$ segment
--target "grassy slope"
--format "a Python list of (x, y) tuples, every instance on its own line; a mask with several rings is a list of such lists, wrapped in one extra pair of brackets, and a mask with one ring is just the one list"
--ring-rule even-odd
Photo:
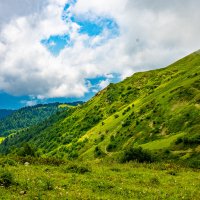
[(0, 137), (0, 143), (4, 141), (2, 140), (6, 139), (4, 137)]
[[(146, 72), (137, 73), (123, 81), (117, 84), (111, 84), (89, 101), (83, 105), (66, 114), (65, 118), (57, 116), (57, 120), (53, 120), (47, 121), (39, 126), (14, 136), (4, 141), (0, 151), (6, 151), (12, 146), (18, 147), (24, 142), (29, 142), (35, 146), (42, 155), (64, 157), (89, 159), (94, 158), (94, 150), (97, 145), (105, 153), (110, 156), (115, 155), (115, 152), (119, 152), (129, 146), (136, 146), (140, 145), (152, 149), (152, 144), (161, 149), (167, 148), (177, 153), (181, 151), (181, 156), (189, 152), (187, 150), (192, 148), (192, 154), (198, 154), (199, 144), (198, 140), (200, 127), (200, 104), (200, 72), (200, 55), (198, 51), (165, 68)], [(194, 137), (194, 142), (192, 144), (186, 145), (181, 142), (177, 145), (174, 144), (178, 137)]]
[(0, 187), (0, 199), (61, 199), (79, 199), (83, 200), (96, 199), (114, 199), (118, 200), (125, 199), (167, 199), (171, 200), (186, 199), (191, 199), (195, 200), (199, 199), (200, 191), (199, 189), (200, 177), (199, 171), (184, 168), (171, 164), (144, 164), (132, 163), (124, 164), (95, 162), (66, 164), (61, 166), (35, 165), (26, 166), (22, 164), (13, 165), (12, 161), (9, 161), (10, 165), (5, 165), (3, 170), (0, 166), (0, 175), (10, 172), (13, 179), (9, 188)]

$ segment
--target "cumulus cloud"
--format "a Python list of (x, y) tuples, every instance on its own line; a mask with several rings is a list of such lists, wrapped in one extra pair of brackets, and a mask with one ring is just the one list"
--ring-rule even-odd
[(106, 88), (109, 84), (110, 83), (109, 79), (105, 79), (107, 80), (102, 80), (99, 84), (99, 88), (102, 89)]
[[(82, 97), (90, 88), (85, 80), (88, 78), (93, 78), (97, 76), (115, 73), (121, 74), (122, 79), (137, 71), (142, 71), (155, 68), (162, 67), (183, 56), (198, 49), (200, 45), (200, 41), (198, 38), (200, 34), (200, 13), (198, 9), (200, 5), (198, 0), (185, 1), (173, 0), (170, 1), (156, 0), (154, 2), (134, 0), (78, 0), (76, 4), (71, 5), (65, 14), (63, 10), (66, 4), (73, 1), (61, 0), (47, 0), (43, 1), (27, 0), (11, 0), (0, 2), (0, 90), (4, 91), (13, 95), (31, 95), (40, 98), (65, 97)], [(114, 20), (119, 28), (119, 34), (112, 37), (109, 36), (109, 30), (105, 29), (101, 34), (91, 36), (85, 33), (80, 33), (80, 25), (73, 21), (67, 20), (65, 15), (71, 16), (74, 15), (93, 20), (99, 17), (103, 17)], [(72, 45), (66, 45), (57, 56), (53, 55), (40, 41), (47, 39), (53, 35), (69, 35)], [(109, 78), (102, 82), (98, 85), (102, 88), (109, 84)], [(55, 47), (55, 43), (51, 41), (50, 46)]]

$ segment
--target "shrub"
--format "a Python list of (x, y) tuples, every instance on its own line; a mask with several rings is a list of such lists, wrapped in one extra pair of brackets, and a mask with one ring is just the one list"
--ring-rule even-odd
[(94, 152), (94, 156), (97, 157), (101, 157), (105, 155), (105, 153), (99, 148), (101, 147), (96, 146)]
[(160, 183), (159, 179), (157, 178), (159, 177), (154, 177), (150, 179), (150, 183), (155, 185), (159, 185)]
[(120, 116), (117, 114), (114, 115), (115, 119), (116, 119)]
[(121, 162), (126, 163), (124, 162), (135, 161), (142, 163), (145, 162), (152, 162), (154, 161), (153, 157), (150, 152), (147, 151), (142, 149), (141, 147), (137, 148), (134, 148), (132, 147), (124, 151), (123, 156), (122, 154)]
[(44, 179), (43, 185), (43, 189), (47, 191), (48, 190), (53, 190), (54, 188), (54, 184), (52, 180), (48, 179)]
[(0, 165), (4, 167), (6, 165), (13, 166), (17, 166), (17, 164), (14, 160), (7, 158), (5, 159), (0, 160)]
[(42, 190), (46, 191), (50, 190), (49, 191), (54, 189), (54, 184), (53, 180), (48, 177), (38, 177), (40, 178), (36, 178), (36, 182), (37, 184)]
[(110, 141), (114, 141), (115, 139), (114, 135), (111, 135), (110, 137)]
[(78, 164), (80, 165), (76, 164), (71, 164), (67, 167), (66, 167), (64, 171), (67, 173), (73, 173), (84, 174), (88, 172), (91, 172), (91, 169), (87, 166), (82, 165)]
[(111, 141), (106, 148), (107, 151), (110, 152), (116, 149), (117, 146), (116, 141)]
[(129, 107), (123, 111), (122, 115), (124, 115), (132, 109)]
[(136, 126), (138, 126), (140, 122), (137, 120), (136, 122)]
[(69, 152), (68, 157), (70, 159), (74, 159), (78, 158), (78, 152), (75, 150), (71, 150), (73, 151)]
[(12, 185), (13, 183), (14, 185), (14, 181), (13, 174), (6, 170), (2, 170), (1, 168), (0, 173), (0, 185), (6, 187), (8, 187)]
[(185, 145), (196, 145), (200, 144), (200, 135), (198, 134), (195, 135), (182, 137), (177, 138), (177, 140), (175, 142), (176, 146), (177, 145), (181, 143), (183, 143)]
[(103, 141), (105, 139), (105, 135), (101, 135), (100, 140), (101, 141)]
[(194, 135), (190, 137), (184, 137), (183, 139), (183, 143), (186, 145), (191, 145), (200, 144), (200, 135)]
[(173, 176), (175, 176), (177, 175), (177, 171), (173, 170), (171, 170), (166, 173)]
[(130, 125), (131, 123), (130, 119), (126, 119), (126, 120), (122, 125), (122, 127), (125, 127)]
[(175, 141), (176, 146), (177, 145), (183, 142), (183, 139), (180, 137), (176, 139), (178, 140)]
[(22, 148), (18, 151), (18, 155), (23, 157), (30, 156), (34, 157), (35, 156), (35, 152), (33, 148), (27, 143), (25, 143)]
[(129, 86), (128, 85), (127, 90), (131, 90), (132, 88), (133, 87)]

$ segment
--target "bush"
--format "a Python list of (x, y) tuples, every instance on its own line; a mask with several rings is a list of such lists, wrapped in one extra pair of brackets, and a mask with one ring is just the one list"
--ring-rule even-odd
[(116, 119), (120, 116), (117, 114), (114, 115), (115, 119)]
[(54, 190), (54, 181), (48, 177), (39, 177), (38, 179), (37, 177), (35, 181), (39, 187), (40, 188), (45, 191), (49, 191), (47, 190), (51, 191), (49, 190)]
[(5, 165), (13, 166), (17, 166), (17, 164), (14, 160), (7, 158), (0, 160), (0, 164), (3, 168)]
[(12, 185), (13, 183), (14, 185), (14, 179), (12, 173), (8, 172), (10, 171), (4, 170), (1, 169), (0, 172), (0, 185), (6, 187), (8, 187)]
[(200, 144), (200, 135), (196, 134), (196, 135), (181, 137), (180, 137), (176, 140), (175, 144), (177, 145), (181, 143), (183, 143), (185, 145), (196, 145)]
[(191, 137), (184, 137), (183, 139), (183, 143), (186, 145), (196, 145), (200, 144), (200, 135), (195, 135)]
[(124, 162), (135, 161), (142, 163), (145, 162), (150, 162), (150, 163), (154, 161), (153, 157), (150, 152), (147, 151), (142, 149), (141, 147), (137, 148), (134, 148), (132, 147), (124, 151), (123, 156), (122, 154), (121, 162), (126, 163)]
[(117, 146), (116, 141), (111, 141), (106, 148), (107, 151), (110, 152), (111, 152), (116, 149)]
[(132, 109), (129, 107), (123, 111), (122, 115), (124, 115)]
[(91, 172), (91, 169), (87, 166), (80, 165), (74, 164), (70, 164), (67, 168), (66, 167), (64, 171), (67, 173), (73, 173), (84, 174), (88, 172)]
[(125, 127), (130, 125), (131, 123), (130, 119), (126, 119), (126, 120), (122, 125), (122, 127)]
[(73, 151), (69, 152), (68, 157), (70, 159), (75, 159), (79, 157), (77, 156), (79, 156), (77, 151), (75, 150), (71, 150)]
[(43, 185), (43, 189), (47, 191), (48, 190), (53, 190), (54, 189), (54, 185), (53, 181), (47, 178), (48, 179), (44, 179)]
[(18, 155), (23, 157), (30, 156), (35, 157), (35, 152), (33, 148), (27, 143), (25, 143), (22, 148), (18, 151)]
[(99, 148), (101, 147), (96, 146), (94, 151), (94, 155), (96, 158), (98, 157), (102, 157), (106, 154)]

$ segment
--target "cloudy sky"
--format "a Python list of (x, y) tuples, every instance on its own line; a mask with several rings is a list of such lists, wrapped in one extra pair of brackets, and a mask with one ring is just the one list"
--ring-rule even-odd
[(62, 101), (85, 100), (89, 98), (98, 91), (105, 87), (111, 82), (116, 82), (121, 80), (137, 71), (143, 71), (163, 67), (180, 58), (200, 48), (200, 23), (199, 0), (168, 0), (170, 1), (156, 0), (152, 1), (146, 0), (37, 0), (0, 0), (0, 108), (13, 108), (40, 103), (56, 101)]

